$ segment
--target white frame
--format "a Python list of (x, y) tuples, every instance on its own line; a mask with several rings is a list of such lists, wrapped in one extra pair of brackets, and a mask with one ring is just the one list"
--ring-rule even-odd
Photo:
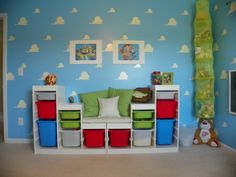
[[(102, 41), (100, 40), (71, 40), (69, 45), (70, 53), (70, 64), (101, 64), (102, 62)], [(76, 49), (76, 45), (80, 45), (81, 44), (95, 44), (96, 46), (96, 59), (94, 60), (76, 60), (75, 53)]]
[[(114, 40), (113, 43), (113, 64), (143, 64), (145, 63), (144, 56), (144, 41), (134, 40)], [(139, 50), (138, 54), (139, 52), (138, 59), (136, 60), (121, 60), (119, 57), (119, 45), (122, 44), (132, 44), (139, 45)]]
[(231, 107), (231, 76), (234, 71), (236, 74), (236, 70), (229, 70), (228, 72), (229, 86), (229, 93), (228, 97), (229, 101), (229, 113), (235, 115), (236, 115), (236, 112), (232, 112)]

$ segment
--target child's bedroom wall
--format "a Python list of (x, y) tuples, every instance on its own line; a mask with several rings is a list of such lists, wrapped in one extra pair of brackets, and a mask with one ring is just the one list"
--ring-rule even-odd
[[(160, 0), (121, 0), (117, 1), (107, 0), (72, 0), (68, 1), (64, 0), (52, 0), (48, 1), (42, 0), (11, 0), (5, 1), (1, 0), (0, 7), (0, 13), (8, 13), (7, 70), (7, 88), (8, 126), (8, 139), (28, 139), (32, 138), (32, 105), (31, 93), (32, 85), (43, 85), (43, 78), (48, 73), (56, 73), (58, 80), (57, 85), (62, 85), (66, 87), (66, 97), (84, 92), (88, 92), (105, 89), (109, 87), (122, 88), (127, 88), (144, 87), (150, 85), (150, 76), (153, 71), (174, 72), (174, 84), (179, 84), (181, 87), (181, 124), (192, 125), (196, 123), (193, 113), (193, 44), (192, 46), (193, 31), (192, 27), (195, 10), (195, 0), (182, 0), (171, 5), (172, 1)], [(68, 46), (70, 40), (102, 40), (102, 65), (86, 64), (70, 64)], [(112, 45), (112, 41), (120, 39), (139, 40), (144, 40), (145, 44), (145, 64), (140, 65), (128, 64), (113, 64)], [(18, 118), (24, 119), (24, 125), (18, 126)]]
[(228, 93), (229, 95), (228, 88), (229, 90), (228, 83), (228, 70), (236, 70), (236, 47), (235, 43), (236, 35), (236, 1), (229, 1), (215, 0), (214, 11), (214, 21), (215, 37), (216, 39), (214, 47), (215, 53), (215, 62), (216, 92), (216, 111), (215, 126), (218, 132), (218, 136), (222, 143), (227, 145), (236, 149), (236, 139), (235, 141), (236, 133), (235, 129), (236, 127), (236, 116), (229, 114)]

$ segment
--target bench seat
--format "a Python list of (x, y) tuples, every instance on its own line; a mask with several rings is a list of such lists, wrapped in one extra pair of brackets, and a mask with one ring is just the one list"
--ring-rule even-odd
[(112, 117), (106, 117), (102, 118), (94, 117), (84, 117), (82, 120), (83, 123), (131, 123), (131, 118), (129, 117), (119, 117), (121, 118), (114, 117), (116, 118)]

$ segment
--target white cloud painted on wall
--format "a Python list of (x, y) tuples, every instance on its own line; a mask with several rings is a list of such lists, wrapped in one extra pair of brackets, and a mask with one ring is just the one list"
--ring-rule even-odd
[(65, 23), (65, 22), (62, 16), (58, 16), (55, 20), (53, 24), (54, 25), (64, 25)]
[(14, 80), (15, 78), (14, 74), (12, 72), (8, 72), (7, 75), (7, 80)]
[(104, 66), (102, 64), (98, 64), (97, 63), (96, 68), (102, 68)]
[(20, 100), (17, 105), (16, 108), (23, 109), (24, 109), (28, 106), (27, 105), (24, 100)]
[(144, 12), (147, 14), (153, 14), (153, 10), (149, 8), (150, 9), (148, 9)]
[(189, 47), (185, 44), (183, 45), (182, 45), (179, 51), (179, 53), (189, 53), (190, 51)]
[(35, 14), (40, 14), (41, 12), (39, 8), (35, 8), (33, 12)]
[(75, 8), (72, 8), (70, 12), (74, 14), (78, 13), (78, 9), (74, 7)]
[(167, 21), (169, 22), (165, 25), (170, 26), (177, 26), (177, 22), (175, 18), (171, 18)]
[(231, 2), (227, 16), (228, 15), (229, 15), (235, 12), (236, 12), (236, 2), (234, 1), (235, 2)]
[(77, 77), (76, 80), (89, 80), (90, 77), (88, 73), (84, 71), (83, 72), (82, 71), (78, 79)]
[(105, 49), (105, 52), (112, 52), (113, 48), (113, 47), (112, 43), (111, 43), (107, 44), (107, 45)]
[(184, 96), (190, 96), (190, 92), (187, 90), (186, 89), (183, 95)]
[(76, 91), (72, 91), (70, 95), (71, 96), (77, 96), (78, 95)]
[(52, 40), (52, 36), (50, 35), (46, 35), (44, 39), (44, 40), (48, 41)]
[(39, 48), (37, 44), (32, 44), (30, 48), (27, 52), (28, 53), (35, 53), (39, 52)]
[(118, 77), (117, 80), (128, 80), (128, 74), (126, 72), (122, 71), (122, 73), (121, 71)]
[(103, 19), (99, 16), (95, 16), (92, 22), (89, 23), (95, 25), (99, 25), (103, 24)]
[(146, 44), (144, 48), (144, 52), (151, 52), (149, 53), (153, 52), (153, 48), (151, 44)]
[(234, 59), (233, 57), (232, 64), (236, 64), (236, 56)]
[(20, 17), (20, 18), (17, 24), (15, 25), (24, 26), (28, 25), (28, 22), (26, 18), (24, 17)]
[(49, 74), (49, 72), (44, 72), (39, 80), (45, 80), (45, 79)]
[(11, 35), (8, 40), (11, 41), (15, 41), (15, 37), (12, 35)]
[(141, 23), (141, 21), (139, 17), (135, 16), (136, 17), (133, 17), (131, 21), (130, 20), (129, 25), (140, 25)]
[(227, 122), (224, 121), (221, 126), (225, 128), (229, 127), (228, 126)]
[(223, 29), (221, 34), (222, 36), (226, 36), (228, 33), (227, 29)]
[(219, 10), (219, 8), (217, 4), (215, 5), (214, 6), (214, 10), (215, 12)]
[(126, 35), (122, 35), (120, 39), (123, 40), (128, 40), (128, 36)]
[(137, 64), (133, 67), (137, 69), (142, 67), (141, 66), (140, 64), (139, 64)]
[(87, 35), (84, 35), (83, 39), (86, 40), (90, 40), (90, 35), (86, 34)]
[(190, 15), (188, 14), (190, 13), (186, 10), (184, 10), (181, 14), (181, 15), (186, 16)]
[(171, 68), (176, 69), (178, 68), (178, 64), (177, 63), (173, 63), (171, 67)]
[(109, 13), (116, 13), (116, 9), (115, 8), (111, 8), (106, 12)]
[(64, 68), (64, 64), (62, 63), (58, 63), (58, 65), (56, 67), (60, 69), (60, 68)]
[(167, 38), (163, 35), (162, 34), (159, 38), (160, 41), (165, 41), (166, 39)]
[(220, 79), (225, 80), (223, 79), (227, 79), (227, 71), (226, 70), (222, 70), (221, 72)]

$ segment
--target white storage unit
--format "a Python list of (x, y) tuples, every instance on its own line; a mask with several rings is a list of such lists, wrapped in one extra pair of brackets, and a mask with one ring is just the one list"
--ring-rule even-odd
[(152, 132), (154, 131), (150, 130), (134, 130), (133, 133), (133, 145), (136, 146), (151, 146), (152, 140)]
[(80, 132), (71, 130), (69, 131), (65, 131), (61, 132), (62, 144), (63, 147), (79, 147), (81, 143), (81, 136)]

